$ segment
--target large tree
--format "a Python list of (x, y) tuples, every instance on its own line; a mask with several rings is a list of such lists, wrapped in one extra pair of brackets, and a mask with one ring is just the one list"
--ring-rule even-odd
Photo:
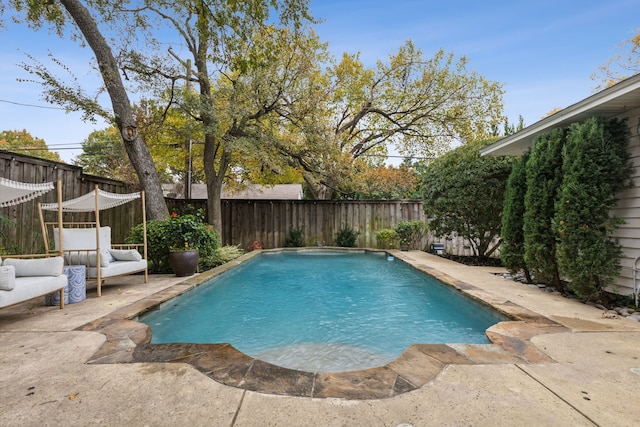
[(301, 136), (290, 139), (281, 149), (302, 171), (312, 194), (318, 199), (333, 198), (335, 191), (342, 192), (343, 177), (349, 176), (355, 161), (365, 156), (387, 153), (393, 147), (402, 154), (433, 157), (447, 150), (454, 141), (467, 142), (487, 137), (502, 120), (502, 89), (500, 84), (486, 80), (477, 73), (467, 69), (468, 59), (439, 51), (428, 59), (409, 41), (385, 61), (380, 60), (374, 67), (366, 67), (357, 55), (344, 54), (340, 61), (312, 80), (304, 95), (315, 102), (287, 110), (286, 118)]
[[(220, 202), (222, 186), (233, 167), (247, 161), (258, 159), (276, 168), (271, 141), (280, 135), (281, 126), (273, 118), (277, 110), (297, 101), (287, 96), (303, 85), (307, 74), (318, 61), (315, 53), (321, 51), (321, 45), (315, 35), (302, 31), (302, 21), (308, 19), (307, 0), (254, 0), (241, 2), (190, 0), (158, 1), (146, 1), (144, 7), (130, 12), (142, 27), (149, 30), (146, 49), (130, 49), (123, 58), (126, 70), (131, 77), (164, 93), (170, 93), (171, 105), (181, 109), (195, 121), (204, 141), (204, 164), (208, 197), (208, 220), (216, 229), (221, 230), (221, 207)], [(180, 43), (180, 50), (160, 49), (167, 43)], [(158, 27), (163, 27), (162, 33), (153, 31)]]
[(95, 6), (94, 15), (80, 0), (52, 0), (44, 2), (23, 0), (7, 0), (17, 11), (26, 13), (25, 20), (31, 25), (38, 28), (47, 23), (54, 25), (59, 35), (63, 35), (65, 27), (69, 24), (75, 26), (82, 38), (91, 48), (95, 56), (99, 70), (111, 103), (112, 113), (92, 99), (85, 95), (81, 88), (70, 87), (59, 81), (44, 67), (39, 64), (25, 68), (40, 77), (45, 91), (44, 95), (47, 101), (59, 104), (70, 110), (83, 110), (88, 117), (98, 114), (112, 121), (119, 130), (128, 156), (137, 174), (141, 187), (145, 190), (147, 211), (150, 218), (168, 217), (168, 211), (165, 203), (159, 178), (147, 146), (139, 133), (127, 91), (123, 83), (118, 65), (110, 45), (97, 25), (99, 13), (110, 2), (100, 1), (88, 1), (84, 3)]

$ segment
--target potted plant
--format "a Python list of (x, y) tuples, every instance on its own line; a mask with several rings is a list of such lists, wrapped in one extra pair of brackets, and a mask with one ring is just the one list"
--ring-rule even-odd
[(175, 274), (180, 277), (193, 275), (196, 272), (199, 260), (199, 250), (190, 243), (185, 241), (183, 246), (170, 246), (169, 253), (169, 262)]

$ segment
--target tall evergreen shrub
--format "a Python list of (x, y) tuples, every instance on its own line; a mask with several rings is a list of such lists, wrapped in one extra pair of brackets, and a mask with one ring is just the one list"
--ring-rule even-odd
[(524, 271), (527, 281), (530, 282), (531, 278), (524, 259), (524, 225), (526, 182), (526, 165), (531, 153), (527, 152), (519, 159), (513, 163), (512, 170), (507, 182), (503, 209), (501, 234), (502, 240), (500, 256), (504, 266), (512, 273)]
[(613, 233), (623, 221), (610, 215), (616, 201), (615, 196), (617, 192), (630, 185), (632, 167), (627, 150), (629, 134), (625, 121), (594, 118), (580, 124), (575, 124), (570, 127), (564, 152), (563, 179), (562, 190), (557, 204), (554, 225), (559, 235), (558, 256), (560, 271), (569, 278), (568, 287), (578, 295), (587, 298), (598, 298), (605, 287), (613, 282), (613, 278), (619, 273), (619, 260), (623, 253), (618, 242), (612, 239)]
[(556, 249), (557, 239), (552, 227), (552, 222), (555, 212), (555, 204), (562, 181), (562, 149), (565, 139), (565, 129), (556, 129), (537, 138), (526, 166), (526, 184), (524, 224), (524, 257), (526, 264), (535, 277), (537, 281), (554, 285), (560, 292), (564, 289), (559, 273), (556, 257)]
[(468, 240), (475, 255), (484, 258), (491, 256), (498, 247), (494, 240), (500, 235), (501, 220), (506, 182), (511, 171), (512, 158), (505, 157), (480, 156), (479, 149), (491, 141), (475, 141), (463, 145), (432, 161), (421, 173), (421, 192), (423, 196), (423, 205), (426, 216), (429, 220), (429, 228), (436, 237), (449, 236), (456, 234)]

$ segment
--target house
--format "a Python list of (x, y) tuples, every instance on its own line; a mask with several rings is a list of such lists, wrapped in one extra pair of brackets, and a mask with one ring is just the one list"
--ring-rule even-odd
[[(640, 249), (640, 174), (637, 168), (640, 163), (640, 73), (566, 108), (535, 123), (516, 133), (501, 139), (481, 149), (481, 155), (498, 156), (507, 155), (516, 156), (521, 155), (531, 147), (535, 138), (554, 129), (566, 127), (573, 123), (581, 122), (592, 117), (627, 119), (630, 132), (629, 151), (635, 169), (633, 174), (634, 186), (618, 194), (617, 205), (612, 214), (627, 221), (617, 231), (615, 235), (622, 247), (624, 255), (621, 261), (621, 273), (616, 279), (614, 292), (621, 294), (637, 294), (640, 284)], [(637, 273), (638, 280), (634, 279)]]
[[(303, 189), (301, 184), (279, 184), (271, 186), (264, 186), (256, 184), (252, 184), (240, 190), (231, 191), (223, 187), (222, 192), (222, 199), (261, 200), (303, 200)], [(180, 199), (184, 198), (184, 184), (163, 184), (163, 191), (165, 197)], [(207, 193), (206, 184), (191, 184), (191, 199), (207, 199)]]

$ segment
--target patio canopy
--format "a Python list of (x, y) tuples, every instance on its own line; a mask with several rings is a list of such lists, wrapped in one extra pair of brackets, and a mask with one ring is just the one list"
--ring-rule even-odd
[[(80, 197), (62, 202), (62, 212), (94, 212), (109, 209), (124, 204), (141, 197), (141, 192), (122, 194), (111, 193), (97, 188), (92, 191)], [(57, 211), (59, 207), (58, 203), (47, 203), (41, 205), (41, 209), (51, 211)]]
[(0, 207), (6, 207), (16, 205), (33, 199), (54, 189), (54, 182), (38, 183), (37, 184), (14, 181), (4, 178), (0, 178)]

